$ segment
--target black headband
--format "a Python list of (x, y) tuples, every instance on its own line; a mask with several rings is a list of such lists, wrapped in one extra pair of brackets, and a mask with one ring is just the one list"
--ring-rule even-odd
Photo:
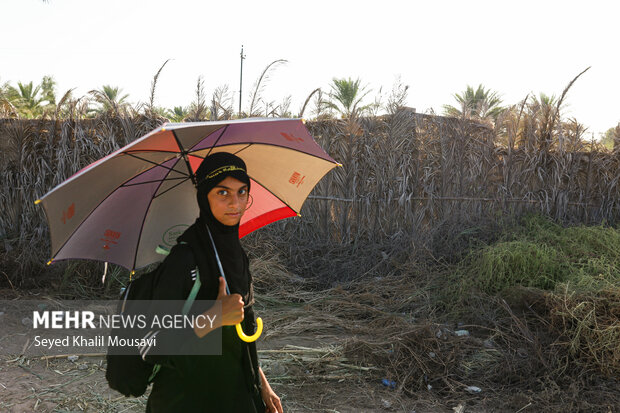
[(203, 160), (196, 172), (196, 185), (200, 193), (207, 193), (220, 182), (229, 176), (235, 178), (249, 186), (250, 182), (245, 162), (240, 158), (235, 155), (225, 152), (219, 152), (208, 156)]

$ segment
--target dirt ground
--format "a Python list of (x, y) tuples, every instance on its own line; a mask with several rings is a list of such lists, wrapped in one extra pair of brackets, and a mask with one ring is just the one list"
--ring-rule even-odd
[[(257, 343), (262, 367), (275, 392), (281, 397), (285, 412), (407, 412), (428, 413), (503, 412), (586, 411), (567, 402), (564, 396), (571, 389), (548, 389), (556, 393), (554, 405), (549, 405), (550, 396), (541, 397), (528, 391), (483, 389), (478, 393), (467, 389), (466, 383), (451, 385), (452, 391), (439, 393), (432, 388), (405, 392), (398, 385), (391, 389), (383, 384), (384, 368), (356, 356), (348, 344), (355, 339), (372, 339), (372, 321), (365, 325), (363, 321), (357, 323), (353, 313), (346, 311), (345, 293), (339, 287), (322, 294), (292, 287), (295, 281), (287, 280), (287, 295), (276, 293), (268, 296), (257, 293), (255, 312), (264, 319), (264, 333)], [(108, 387), (105, 377), (105, 355), (81, 356), (74, 362), (65, 357), (44, 359), (23, 357), (18, 354), (0, 355), (0, 412), (22, 413), (29, 412), (144, 412), (148, 394), (139, 398), (126, 398)], [(591, 394), (573, 395), (572, 400), (578, 397), (597, 397), (604, 392), (618, 394), (619, 388), (597, 388)], [(618, 406), (608, 405), (595, 411), (614, 413), (618, 411)], [(0, 291), (0, 299), (16, 298), (16, 292), (2, 295)], [(0, 344), (12, 332), (3, 330), (0, 334)], [(377, 300), (374, 294), (365, 296), (368, 300)], [(377, 309), (380, 314), (385, 317), (385, 310)], [(364, 330), (369, 336), (359, 337)]]
[[(136, 398), (126, 398), (108, 388), (105, 378), (105, 357), (85, 357), (73, 362), (63, 359), (46, 360), (22, 359), (3, 357), (0, 375), (0, 411), (17, 413), (36, 412), (144, 412), (147, 396)], [(304, 378), (303, 374), (287, 378), (279, 378), (278, 373), (288, 370), (283, 363), (278, 363), (279, 356), (273, 354), (263, 358), (263, 365), (275, 391), (282, 399), (285, 411), (292, 412), (323, 411), (337, 412), (386, 411), (413, 411), (406, 406), (414, 406), (410, 401), (401, 401), (394, 393), (378, 384), (367, 383), (362, 376), (357, 380), (349, 378), (333, 376), (322, 379)]]
[[(395, 396), (395, 392), (366, 378), (363, 371), (352, 375), (351, 370), (356, 371), (356, 366), (343, 367), (341, 373), (333, 371), (329, 374), (315, 375), (311, 373), (317, 358), (330, 356), (330, 350), (338, 347), (344, 338), (337, 335), (314, 334), (311, 330), (302, 335), (288, 336), (280, 334), (259, 341), (261, 364), (273, 388), (282, 399), (285, 412), (323, 411), (327, 412), (396, 411), (414, 411), (412, 400), (402, 400)], [(17, 355), (7, 356), (0, 357), (0, 412), (24, 413), (29, 412), (141, 412), (145, 410), (147, 395), (139, 398), (127, 398), (110, 389), (105, 378), (105, 356), (80, 356), (77, 361), (70, 361), (67, 357), (47, 359), (21, 357)], [(269, 311), (262, 311), (261, 315), (268, 330), (271, 317)]]
[[(463, 394), (464, 399), (444, 402), (436, 399), (429, 392), (415, 399), (401, 395), (395, 390), (384, 386), (376, 374), (372, 374), (376, 367), (348, 362), (342, 355), (342, 349), (349, 337), (336, 327), (321, 326), (316, 330), (304, 314), (303, 308), (273, 302), (258, 311), (265, 324), (265, 330), (258, 342), (261, 365), (273, 388), (281, 398), (286, 412), (446, 412), (482, 411), (475, 409), (465, 409), (467, 395)], [(28, 358), (16, 354), (0, 356), (0, 412), (22, 413), (31, 412), (144, 412), (148, 394), (139, 398), (126, 398), (108, 387), (105, 377), (105, 355), (81, 356), (74, 362), (65, 357), (42, 359), (38, 357)], [(11, 331), (3, 331), (0, 335), (0, 343)]]

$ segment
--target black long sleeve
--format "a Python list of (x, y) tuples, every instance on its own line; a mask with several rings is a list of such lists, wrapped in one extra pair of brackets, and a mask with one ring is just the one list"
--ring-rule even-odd
[[(153, 293), (153, 300), (173, 300), (185, 302), (190, 293), (195, 279), (192, 273), (195, 268), (195, 262), (192, 251), (188, 246), (180, 244), (174, 247), (159, 269)], [(159, 348), (168, 348), (175, 343), (197, 340), (193, 328), (188, 326), (182, 329), (152, 329), (147, 332), (147, 336), (157, 340)], [(154, 364), (172, 365), (170, 356), (158, 354), (149, 347), (141, 348), (142, 358)], [(151, 314), (159, 314), (158, 308), (151, 308)], [(174, 309), (177, 314), (181, 314), (182, 307)]]

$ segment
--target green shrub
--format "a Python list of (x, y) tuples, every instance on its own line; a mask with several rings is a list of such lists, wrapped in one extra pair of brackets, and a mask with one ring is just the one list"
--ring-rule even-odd
[(462, 286), (490, 294), (498, 293), (514, 286), (530, 287), (549, 291), (553, 291), (567, 283), (573, 290), (583, 292), (618, 286), (620, 282), (620, 231), (611, 227), (597, 226), (578, 226), (565, 228), (543, 217), (537, 216), (528, 216), (523, 218), (519, 226), (506, 230), (502, 235), (502, 241), (471, 251), (460, 267), (461, 276), (465, 279)]
[(468, 265), (467, 272), (472, 281), (472, 285), (480, 291), (491, 294), (499, 292), (516, 285), (527, 287), (533, 287), (545, 290), (552, 290), (558, 282), (563, 282), (568, 278), (569, 269), (561, 252), (550, 246), (523, 240), (525, 241), (517, 241), (501, 242), (491, 246), (487, 246), (474, 257)]

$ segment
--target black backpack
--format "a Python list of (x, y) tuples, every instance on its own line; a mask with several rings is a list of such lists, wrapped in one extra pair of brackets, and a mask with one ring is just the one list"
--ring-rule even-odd
[[(110, 387), (124, 395), (138, 397), (144, 394), (149, 385), (161, 367), (158, 363), (154, 365), (142, 359), (138, 347), (133, 347), (136, 354), (118, 354), (120, 350), (109, 346), (106, 358), (107, 362), (106, 378)], [(159, 264), (157, 268), (131, 281), (123, 292), (117, 310), (117, 314), (132, 315), (135, 310), (132, 305), (133, 300), (152, 300), (156, 280), (163, 266)], [(184, 314), (189, 309), (194, 301), (201, 284), (197, 265), (195, 269), (196, 277), (193, 287), (184, 305)], [(144, 337), (144, 332), (138, 329), (125, 330), (113, 329), (110, 334), (129, 339), (140, 338)], [(158, 252), (166, 255), (170, 251), (158, 247)]]

